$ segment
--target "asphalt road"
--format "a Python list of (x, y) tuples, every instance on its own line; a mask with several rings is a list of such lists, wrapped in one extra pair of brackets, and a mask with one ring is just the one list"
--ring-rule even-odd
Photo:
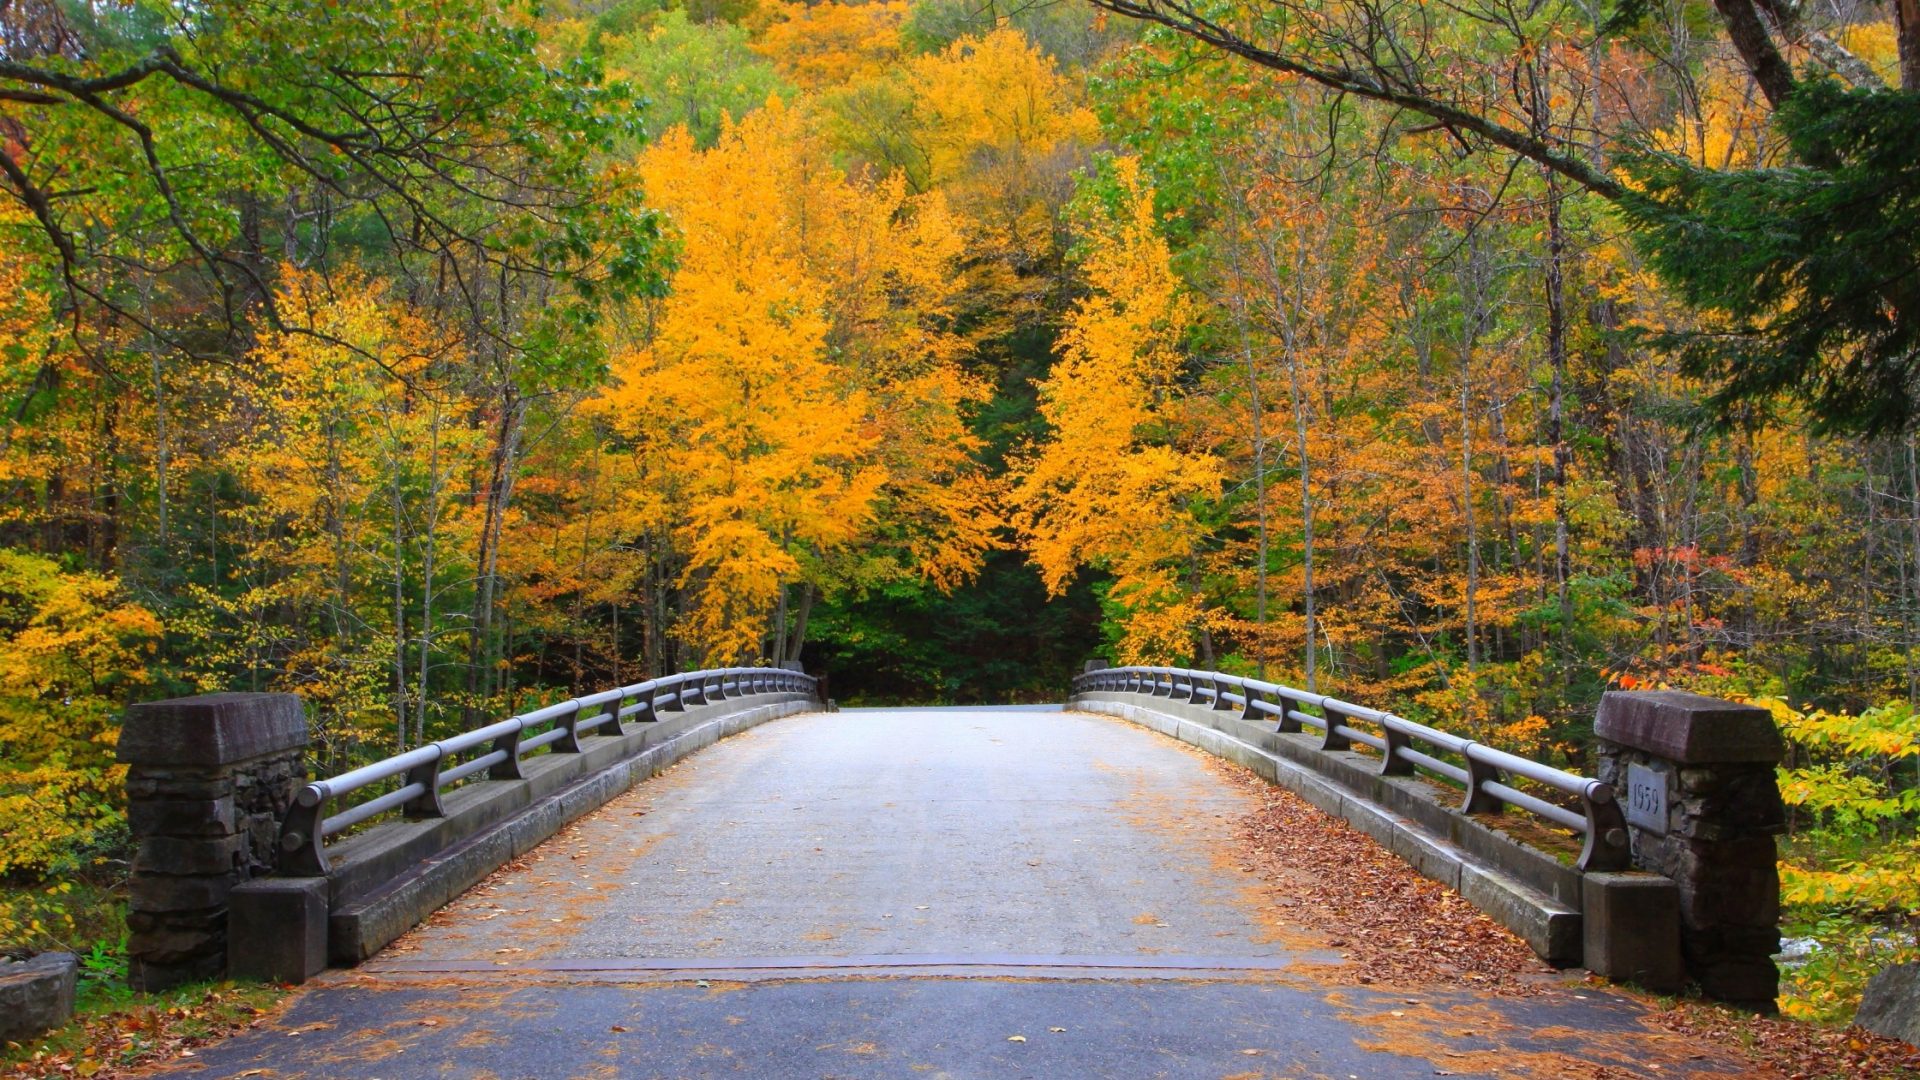
[(457, 901), (361, 968), (311, 983), (277, 1020), (176, 1066), (209, 1077), (1078, 1077), (1339, 1078), (1735, 1075), (1737, 1068), (1645, 1026), (1632, 999), (1552, 986), (1532, 998), (1483, 998), (1449, 988), (1347, 986), (1322, 934), (1288, 922), (1233, 858), (1233, 826), (1250, 798), (1218, 780), (1194, 752), (1117, 720), (1043, 709), (850, 711), (777, 720), (705, 751), (603, 808)]

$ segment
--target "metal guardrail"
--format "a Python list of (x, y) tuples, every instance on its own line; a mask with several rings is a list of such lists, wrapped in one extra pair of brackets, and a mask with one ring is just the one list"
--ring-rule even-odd
[[(328, 873), (325, 840), (383, 813), (398, 809), (411, 819), (444, 817), (440, 794), (453, 785), (484, 773), (489, 780), (522, 780), (521, 760), (534, 750), (550, 746), (553, 753), (579, 753), (583, 735), (624, 735), (622, 722), (633, 716), (641, 723), (659, 720), (659, 714), (747, 695), (773, 693), (819, 693), (819, 679), (800, 672), (774, 668), (727, 668), (678, 674), (560, 702), (408, 751), (327, 779), (310, 782), (298, 791), (281, 824), (281, 873), (316, 877)], [(394, 778), (402, 779), (399, 788), (328, 815), (328, 805), (368, 786)], [(457, 755), (486, 746), (486, 752), (448, 767)]]
[[(1267, 717), (1278, 719), (1277, 731), (1297, 733), (1310, 726), (1322, 732), (1321, 750), (1344, 751), (1357, 741), (1380, 752), (1380, 775), (1409, 776), (1422, 769), (1465, 786), (1462, 813), (1496, 812), (1507, 806), (1519, 807), (1585, 837), (1576, 866), (1583, 871), (1625, 870), (1631, 865), (1627, 823), (1612, 786), (1410, 721), (1396, 715), (1279, 684), (1220, 673), (1175, 668), (1134, 666), (1094, 670), (1075, 677), (1074, 692), (1126, 692), (1192, 703), (1205, 702), (1218, 712), (1239, 708), (1241, 719), (1252, 721)], [(1508, 777), (1523, 778), (1574, 798), (1581, 809), (1574, 811), (1506, 784)], [(1458, 757), (1464, 767), (1417, 748), (1415, 742)], [(1354, 727), (1357, 722), (1373, 725), (1379, 733)]]

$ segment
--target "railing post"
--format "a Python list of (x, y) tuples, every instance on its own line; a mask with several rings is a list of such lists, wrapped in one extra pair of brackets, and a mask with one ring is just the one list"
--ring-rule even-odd
[(1214, 696), (1211, 706), (1214, 711), (1227, 711), (1233, 708), (1232, 702), (1226, 696), (1223, 677), (1215, 676), (1212, 680)]
[(1351, 749), (1351, 739), (1338, 731), (1343, 721), (1348, 718), (1336, 708), (1328, 705), (1323, 698), (1320, 707), (1326, 724), (1320, 749), (1324, 751), (1346, 751)]
[(1305, 702), (1283, 691), (1275, 695), (1282, 710), (1275, 733), (1300, 733), (1304, 730), (1302, 722), (1293, 715)]
[(562, 732), (562, 737), (552, 744), (552, 751), (560, 753), (581, 753), (581, 747), (579, 742), (578, 723), (582, 708), (577, 698), (572, 702), (573, 708), (563, 716), (555, 720), (555, 724)]
[(520, 745), (525, 724), (516, 724), (510, 732), (495, 739), (489, 751), (505, 751), (508, 757), (488, 769), (488, 778), (494, 780), (518, 780), (524, 778), (521, 768), (521, 752)]
[(1587, 822), (1585, 841), (1576, 866), (1583, 871), (1614, 871), (1628, 869), (1632, 864), (1628, 825), (1613, 786), (1594, 780), (1582, 794), (1582, 806)]
[(625, 732), (621, 722), (620, 711), (626, 696), (622, 695), (614, 698), (605, 705), (603, 715), (607, 718), (594, 729), (599, 734), (617, 737), (624, 736)]
[(1401, 756), (1400, 752), (1410, 746), (1410, 737), (1390, 722), (1383, 722), (1381, 726), (1386, 744), (1381, 767), (1381, 775), (1392, 776), (1410, 776), (1415, 774), (1414, 764)]
[(279, 842), (280, 854), (279, 865), (281, 870), (293, 876), (324, 876), (329, 870), (322, 833), (324, 811), (329, 798), (323, 784), (311, 783), (298, 790), (282, 821)]
[(1254, 688), (1251, 683), (1243, 683), (1242, 689), (1244, 697), (1240, 719), (1247, 721), (1256, 721), (1260, 719), (1263, 713), (1255, 706), (1261, 696)]
[[(705, 677), (684, 677), (681, 687), (682, 691), (682, 703), (703, 706), (708, 703), (705, 690)], [(692, 697), (692, 701), (688, 702), (688, 696)]]
[(437, 754), (429, 761), (409, 770), (402, 778), (402, 785), (423, 784), (423, 792), (403, 805), (402, 810), (407, 819), (423, 819), (440, 818), (445, 816), (439, 790), (439, 773), (444, 754)]
[[(1194, 673), (1175, 668), (1167, 674), (1167, 701), (1194, 701)], [(1181, 675), (1187, 676), (1187, 688), (1181, 691)]]
[(1496, 796), (1484, 790), (1484, 785), (1489, 782), (1503, 782), (1502, 770), (1477, 758), (1473, 751), (1479, 744), (1469, 742), (1464, 753), (1468, 780), (1460, 811), (1465, 814), (1486, 813), (1498, 813), (1504, 810), (1506, 804)]
[(667, 690), (672, 692), (668, 695), (662, 695), (667, 698), (665, 703), (659, 705), (653, 710), (656, 714), (660, 710), (675, 712), (685, 712), (686, 704), (680, 695), (685, 677), (676, 675), (662, 680), (655, 690)]

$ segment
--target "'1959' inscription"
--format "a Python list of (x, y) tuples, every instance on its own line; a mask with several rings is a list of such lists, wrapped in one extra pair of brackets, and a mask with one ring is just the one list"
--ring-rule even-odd
[(1629, 764), (1627, 774), (1626, 816), (1629, 823), (1664, 836), (1668, 830), (1668, 811), (1666, 777), (1658, 771), (1639, 764)]

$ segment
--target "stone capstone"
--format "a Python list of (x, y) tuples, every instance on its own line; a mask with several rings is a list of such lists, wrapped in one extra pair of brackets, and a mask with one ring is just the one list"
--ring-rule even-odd
[(1602, 696), (1594, 730), (1601, 739), (1648, 752), (1676, 764), (1757, 762), (1776, 763), (1783, 758), (1784, 745), (1770, 714), (1761, 708), (1679, 691), (1610, 691)]
[(132, 705), (126, 712), (117, 746), (118, 761), (130, 764), (202, 766), (220, 766), (307, 746), (308, 737), (304, 706), (295, 694), (218, 693)]
[(24, 962), (0, 961), (0, 1042), (21, 1040), (64, 1025), (73, 1015), (77, 988), (78, 962), (72, 953), (57, 952), (40, 954)]
[(1891, 965), (1874, 976), (1865, 990), (1855, 1021), (1859, 1026), (1874, 1033), (1920, 1046), (1920, 963)]

